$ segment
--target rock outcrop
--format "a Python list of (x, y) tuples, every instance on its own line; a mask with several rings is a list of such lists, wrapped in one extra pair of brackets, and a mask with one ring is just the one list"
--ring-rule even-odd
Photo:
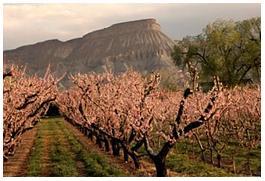
[(141, 72), (146, 73), (160, 69), (172, 69), (174, 66), (170, 55), (174, 42), (162, 32), (160, 26), (155, 19), (146, 19), (116, 24), (109, 27), (89, 33), (80, 38), (70, 40), (64, 42), (57, 40), (50, 40), (17, 48), (13, 50), (4, 51), (4, 64), (13, 64), (26, 65), (29, 73), (34, 74), (42, 75), (49, 64), (51, 65), (51, 69), (58, 75), (62, 75), (64, 72), (71, 73), (75, 73), (79, 72), (83, 73), (92, 71), (97, 72), (103, 72), (106, 68), (111, 69), (115, 73), (123, 72), (129, 67)]

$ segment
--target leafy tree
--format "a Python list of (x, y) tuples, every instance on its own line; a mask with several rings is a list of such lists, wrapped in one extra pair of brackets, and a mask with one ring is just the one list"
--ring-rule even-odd
[(261, 54), (261, 38), (260, 17), (247, 20), (237, 22), (224, 20), (218, 20), (208, 25), (204, 28), (202, 33), (196, 36), (188, 36), (177, 42), (172, 53), (172, 56), (175, 61), (175, 64), (182, 67), (183, 69), (187, 68), (190, 73), (197, 70), (202, 80), (209, 80), (213, 76), (218, 76), (224, 82), (229, 85), (235, 85), (243, 82), (247, 79), (251, 79), (251, 81), (260, 82)]

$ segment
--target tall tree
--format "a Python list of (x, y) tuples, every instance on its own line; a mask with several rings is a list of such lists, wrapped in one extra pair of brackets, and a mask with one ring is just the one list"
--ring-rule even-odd
[(188, 68), (189, 72), (195, 69), (199, 72), (201, 79), (208, 80), (213, 76), (218, 76), (221, 80), (229, 85), (235, 85), (243, 82), (247, 79), (251, 79), (251, 81), (260, 82), (261, 54), (261, 38), (260, 17), (247, 20), (236, 22), (229, 20), (230, 21), (222, 20), (218, 20), (208, 25), (204, 28), (202, 33), (196, 36), (189, 36), (184, 38), (180, 41), (178, 41), (172, 53), (172, 56), (175, 61), (176, 65), (181, 66), (184, 68)]

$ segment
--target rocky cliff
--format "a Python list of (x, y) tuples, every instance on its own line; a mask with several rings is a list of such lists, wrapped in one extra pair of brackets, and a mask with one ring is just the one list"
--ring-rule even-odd
[(46, 68), (50, 63), (52, 71), (56, 72), (57, 75), (61, 75), (65, 72), (69, 73), (86, 72), (102, 72), (107, 68), (116, 73), (125, 71), (129, 67), (141, 72), (146, 73), (160, 69), (171, 69), (174, 67), (173, 62), (170, 56), (174, 42), (162, 32), (160, 26), (155, 19), (146, 19), (116, 24), (109, 27), (89, 33), (80, 38), (70, 40), (64, 42), (57, 40), (50, 40), (30, 45), (23, 46), (13, 50), (4, 51), (4, 64), (13, 64), (26, 65), (29, 73), (34, 74), (36, 73), (40, 75), (44, 73)]

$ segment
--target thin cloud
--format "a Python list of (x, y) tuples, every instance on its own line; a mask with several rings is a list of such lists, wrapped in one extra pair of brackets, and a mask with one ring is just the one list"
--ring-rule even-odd
[(180, 39), (186, 35), (197, 34), (201, 32), (202, 28), (211, 22), (219, 18), (239, 20), (249, 18), (255, 16), (260, 16), (261, 11), (260, 4), (21, 4), (13, 4), (11, 5), (4, 5), (4, 49), (12, 49), (23, 45), (56, 38), (63, 41), (73, 38), (80, 37), (89, 32), (106, 27), (119, 22), (129, 21), (138, 19), (151, 18), (157, 19), (161, 26), (163, 31), (173, 39)]

